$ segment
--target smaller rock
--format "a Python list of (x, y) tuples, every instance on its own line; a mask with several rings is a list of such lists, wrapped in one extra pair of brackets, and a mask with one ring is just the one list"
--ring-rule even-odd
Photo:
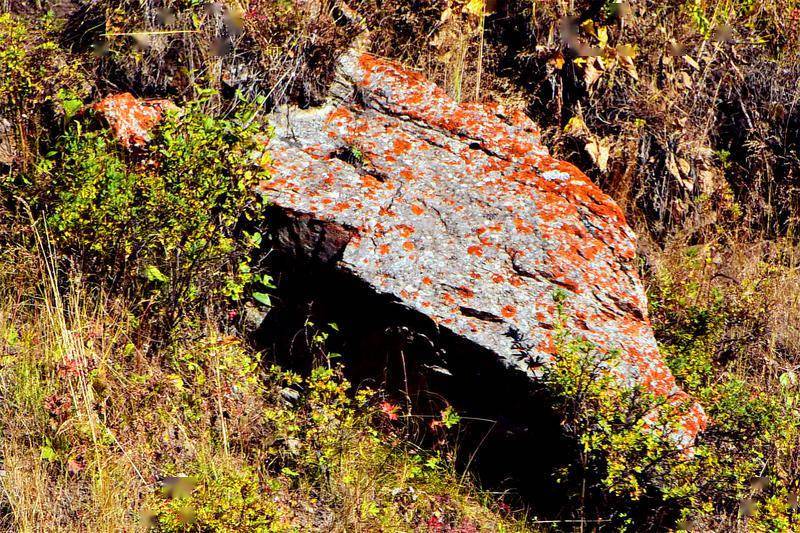
[(299, 403), (300, 398), (300, 394), (295, 390), (287, 387), (280, 390), (280, 395), (282, 399), (291, 405), (295, 405)]
[(244, 308), (243, 317), (245, 330), (249, 332), (256, 331), (261, 326), (268, 312), (263, 308), (248, 302)]
[(150, 140), (150, 131), (159, 124), (168, 110), (177, 108), (171, 101), (163, 99), (136, 99), (131, 93), (120, 93), (106, 98), (90, 107), (96, 112), (107, 122), (117, 140), (127, 149), (143, 148)]
[(4, 165), (11, 166), (14, 162), (17, 149), (12, 126), (10, 122), (0, 116), (0, 165)]

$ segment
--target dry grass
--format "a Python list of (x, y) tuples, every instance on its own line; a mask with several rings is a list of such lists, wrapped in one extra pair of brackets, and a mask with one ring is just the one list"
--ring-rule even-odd
[[(648, 278), (652, 290), (657, 290), (664, 276), (680, 281), (681, 285), (692, 288), (683, 301), (686, 307), (709, 305), (718, 300), (730, 316), (726, 339), (722, 340), (721, 350), (734, 350), (729, 355), (742, 371), (752, 373), (755, 369), (772, 367), (777, 372), (795, 370), (800, 361), (800, 251), (791, 239), (749, 241), (722, 233), (699, 244), (692, 244), (691, 235), (684, 233), (675, 235), (662, 247), (642, 245), (649, 273)], [(656, 320), (668, 321), (669, 317), (657, 316)]]
[[(475, 3), (464, 0), (351, 0), (371, 32), (371, 50), (423, 70), (458, 100), (496, 98), (525, 108), (545, 129), (546, 141), (557, 155), (575, 162), (622, 204), (645, 239), (646, 278), (655, 303), (653, 322), (664, 345), (681, 344), (691, 333), (712, 356), (716, 380), (732, 376), (774, 397), (800, 370), (800, 261), (796, 241), (800, 140), (798, 2), (791, 0), (763, 3), (725, 0), (633, 3), (625, 15), (605, 9), (614, 3), (582, 1)], [(400, 523), (419, 529), (441, 520), (453, 527), (522, 528), (488, 508), (469, 484), (461, 484), (449, 466), (419, 473), (422, 452), (369, 406), (333, 412), (304, 398), (303, 409), (288, 408), (278, 397), (287, 377), (267, 372), (259, 357), (210, 317), (199, 318), (178, 343), (154, 351), (129, 306), (55, 267), (54, 252), (40, 242), (35, 254), (0, 231), (0, 398), (2, 526), (16, 530), (133, 530), (145, 519), (166, 522), (182, 510), (177, 502), (161, 497), (164, 478), (186, 472), (199, 480), (190, 500), (197, 518), (213, 529), (236, 529), (219, 505), (257, 488), (262, 496), (242, 505), (280, 527), (342, 531), (390, 529)], [(174, 19), (166, 20), (157, 1), (100, 2), (74, 20), (75, 53), (92, 60), (96, 93), (131, 88), (138, 94), (192, 98), (200, 86), (221, 92), (208, 104), (218, 110), (232, 103), (235, 89), (268, 96), (268, 106), (290, 101), (310, 106), (322, 100), (337, 56), (362, 29), (332, 1), (308, 2), (305, 7), (255, 0), (203, 11), (177, 1)], [(764, 460), (779, 482), (792, 487), (800, 473), (799, 443), (782, 441)], [(84, 48), (95, 37), (80, 23), (97, 18), (111, 51), (97, 62)], [(743, 526), (735, 510), (727, 509), (718, 529)], [(323, 465), (307, 459), (325, 453), (336, 459)]]
[[(681, 368), (696, 367), (695, 374), (707, 376), (683, 385), (701, 391), (703, 387), (726, 383), (738, 383), (745, 387), (749, 396), (774, 405), (780, 414), (774, 422), (765, 427), (767, 438), (744, 442), (732, 441), (715, 419), (703, 438), (734, 456), (740, 453), (758, 457), (752, 477), (769, 476), (769, 487), (741, 491), (739, 503), (730, 504), (703, 519), (708, 530), (747, 530), (748, 525), (740, 507), (753, 498), (768, 501), (759, 511), (764, 516), (785, 514), (791, 520), (797, 478), (800, 473), (800, 435), (797, 431), (797, 395), (800, 364), (800, 250), (791, 239), (747, 241), (739, 235), (721, 233), (696, 245), (688, 233), (674, 235), (662, 248), (643, 246), (654, 328), (668, 358), (675, 358)], [(755, 520), (754, 527), (779, 527)], [(727, 405), (730, 412), (745, 408), (741, 405)], [(706, 408), (715, 409), (719, 406), (711, 402)], [(720, 418), (727, 416), (725, 411), (719, 411)], [(680, 370), (678, 375), (693, 375)]]
[(487, 23), (489, 81), (502, 90), (511, 81), (525, 96), (531, 113), (544, 128), (556, 153), (574, 162), (613, 195), (640, 224), (660, 240), (688, 226), (717, 221), (731, 229), (735, 224), (779, 234), (791, 231), (796, 180), (800, 162), (795, 156), (798, 139), (792, 132), (799, 116), (796, 104), (800, 95), (797, 79), (798, 53), (796, 23), (798, 4), (792, 0), (767, 3), (689, 0), (680, 2), (630, 2), (619, 4), (577, 1), (544, 3), (511, 2)]
[[(0, 429), (4, 437), (0, 453), (0, 525), (7, 531), (132, 531), (157, 524), (160, 531), (185, 531), (193, 524), (209, 531), (236, 531), (267, 527), (277, 530), (371, 531), (426, 527), (432, 523), (468, 528), (525, 530), (525, 526), (491, 509), (492, 503), (452, 470), (445, 459), (412, 444), (401, 422), (391, 423), (371, 402), (350, 400), (346, 384), (334, 371), (306, 379), (261, 367), (255, 353), (207, 319), (186, 327), (182, 340), (146, 356), (145, 339), (137, 338), (137, 320), (124, 305), (59, 269), (44, 236), (36, 253), (5, 250), (0, 259)], [(37, 270), (23, 277), (9, 258), (27, 256), (26, 268)], [(181, 496), (172, 493), (171, 479), (187, 479), (188, 493)], [(301, 392), (295, 404), (283, 400), (279, 391), (287, 386)]]

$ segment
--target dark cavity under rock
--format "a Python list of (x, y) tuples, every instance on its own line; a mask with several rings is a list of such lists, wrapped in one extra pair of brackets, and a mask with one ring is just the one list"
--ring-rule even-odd
[[(361, 280), (346, 272), (297, 254), (293, 246), (286, 250), (277, 245), (268, 258), (268, 268), (276, 277), (277, 291), (271, 296), (274, 305), (257, 331), (252, 334), (253, 340), (282, 366), (306, 373), (314, 366), (327, 364), (326, 353), (341, 353), (348, 378), (359, 387), (369, 387), (384, 391), (398, 403), (412, 405), (422, 444), (432, 437), (426, 425), (449, 404), (463, 418), (458, 431), (458, 467), (470, 469), (485, 490), (508, 491), (508, 501), (521, 501), (531, 510), (546, 516), (557, 516), (569, 499), (553, 476), (557, 468), (573, 461), (577, 454), (570, 442), (563, 437), (559, 420), (550, 407), (547, 391), (521, 373), (510, 373), (495, 354), (444, 328), (389, 295), (377, 293)], [(331, 332), (323, 352), (310, 340), (319, 328)], [(322, 250), (325, 257), (330, 257), (331, 250), (314, 239), (314, 248)], [(329, 323), (336, 324), (338, 331), (332, 332)]]

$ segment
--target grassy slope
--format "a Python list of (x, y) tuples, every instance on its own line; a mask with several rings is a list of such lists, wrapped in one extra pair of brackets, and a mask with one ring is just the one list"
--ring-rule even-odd
[[(794, 233), (797, 97), (792, 68), (796, 68), (799, 9), (793, 0), (768, 3), (690, 0), (666, 5), (649, 1), (623, 21), (611, 12), (593, 10), (594, 2), (511, 2), (487, 25), (461, 2), (452, 1), (450, 18), (442, 18), (443, 2), (384, 2), (379, 10), (367, 0), (352, 2), (373, 23), (375, 49), (418, 64), (457, 96), (489, 95), (528, 105), (559, 155), (574, 161), (625, 205), (644, 238), (642, 271), (649, 285), (655, 329), (683, 386), (701, 399), (719, 422), (700, 441), (707, 454), (677, 489), (692, 495), (687, 516), (706, 530), (784, 530), (794, 528), (797, 488), (800, 329), (797, 322), (800, 278)], [(0, 265), (0, 380), (4, 526), (10, 529), (133, 529), (144, 519), (167, 529), (190, 517), (211, 527), (242, 530), (242, 524), (307, 529), (521, 528), (451, 471), (446, 448), (432, 455), (416, 449), (403, 421), (392, 421), (377, 397), (369, 401), (342, 398), (345, 385), (337, 373), (319, 372), (307, 381), (263, 367), (263, 362), (212, 317), (189, 321), (173, 343), (153, 349), (139, 303), (112, 298), (74, 273), (47, 273), (47, 255), (3, 235)], [(7, 45), (0, 53), (0, 106), (21, 132), (22, 171), (30, 171), (45, 148), (52, 124), (62, 127), (65, 116), (42, 120), (39, 110), (93, 97), (84, 69), (90, 63), (102, 77), (120, 66), (153, 91), (163, 87), (158, 44), (142, 52), (115, 41), (113, 57), (65, 56), (50, 39), (51, 21), (34, 33), (5, 18), (0, 25)], [(264, 71), (281, 80), (286, 67), (309, 78), (293, 86), (300, 91), (327, 64), (313, 59), (347, 43), (319, 21), (307, 21), (283, 5), (279, 14), (245, 20), (246, 31), (271, 53), (261, 56)], [(570, 3), (594, 22), (579, 29), (580, 39), (613, 55), (618, 46), (636, 46), (634, 81), (630, 63), (617, 59), (588, 70), (562, 47), (556, 29)], [(220, 60), (207, 53), (201, 39), (211, 40), (213, 16), (198, 12), (205, 35), (180, 35), (180, 54), (196, 54), (208, 69), (190, 75), (176, 90), (189, 100), (198, 85), (220, 86), (215, 76)], [(138, 12), (117, 1), (110, 30), (139, 29)], [(723, 22), (733, 27), (734, 40), (716, 42), (713, 27)], [(686, 45), (689, 59), (676, 59), (666, 52), (672, 40)], [(687, 176), (711, 181), (710, 190), (687, 189)], [(300, 399), (287, 404), (285, 387), (300, 390)], [(610, 151), (602, 165), (591, 145)], [(276, 3), (247, 1), (255, 12)], [(317, 47), (307, 37), (313, 32), (326, 36)], [(481, 92), (478, 85), (479, 58), (484, 57)]]

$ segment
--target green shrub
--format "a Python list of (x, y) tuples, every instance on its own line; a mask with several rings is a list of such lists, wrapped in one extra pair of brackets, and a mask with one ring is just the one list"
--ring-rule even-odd
[(72, 123), (48, 158), (39, 163), (35, 184), (42, 192), (34, 195), (45, 214), (59, 250), (71, 255), (85, 270), (103, 276), (111, 288), (142, 299), (151, 312), (148, 318), (159, 317), (173, 325), (179, 317), (220, 296), (240, 300), (246, 284), (253, 280), (249, 265), (249, 250), (260, 243), (260, 234), (243, 233), (242, 226), (261, 205), (253, 186), (266, 176), (266, 156), (258, 136), (259, 126), (247, 112), (231, 119), (213, 118), (202, 111), (203, 100), (188, 103), (181, 111), (171, 112), (142, 158), (132, 159), (116, 145), (107, 131), (87, 131), (80, 122)]
[(265, 494), (265, 490), (253, 468), (245, 464), (231, 464), (223, 458), (216, 458), (198, 463), (198, 477), (172, 477), (162, 490), (162, 499), (152, 512), (151, 523), (155, 530), (165, 532), (196, 531), (249, 531), (253, 532), (284, 531), (290, 529), (287, 523), (282, 525), (278, 509)]
[[(543, 371), (567, 433), (576, 443), (579, 462), (563, 470), (561, 481), (574, 489), (579, 505), (624, 527), (640, 527), (643, 510), (660, 509), (660, 527), (674, 527), (677, 520), (716, 527), (733, 527), (727, 520), (747, 519), (754, 528), (782, 523), (790, 518), (791, 473), (781, 471), (789, 463), (800, 434), (796, 413), (798, 394), (796, 375), (784, 376), (781, 390), (768, 393), (734, 374), (723, 371), (714, 363), (714, 340), (723, 333), (727, 319), (723, 300), (711, 298), (686, 314), (685, 329), (671, 329), (673, 344), (662, 345), (662, 351), (681, 386), (704, 407), (712, 423), (698, 438), (690, 455), (678, 450), (673, 437), (685, 406), (673, 405), (638, 388), (623, 388), (608, 370), (620, 363), (618, 353), (599, 354), (593, 344), (570, 336), (562, 329), (557, 332), (558, 357)], [(653, 301), (656, 306), (673, 297), (686, 303), (684, 297), (662, 295)]]
[(552, 364), (545, 367), (543, 378), (553, 398), (554, 407), (561, 417), (565, 434), (575, 442), (578, 462), (560, 469), (559, 482), (572, 489), (576, 503), (583, 512), (597, 513), (597, 518), (611, 521), (623, 528), (630, 526), (639, 502), (646, 496), (668, 499), (667, 492), (672, 489), (671, 473), (686, 459), (676, 445), (674, 436), (679, 428), (680, 416), (686, 406), (676, 405), (639, 387), (627, 387), (610, 371), (621, 363), (619, 352), (600, 353), (592, 343), (572, 337), (564, 328), (559, 328), (556, 338), (558, 353)]
[(702, 404), (711, 421), (708, 429), (699, 436), (693, 461), (682, 464), (671, 482), (671, 493), (679, 494), (684, 516), (711, 529), (731, 529), (737, 520), (746, 520), (753, 530), (782, 530), (773, 526), (789, 520), (793, 513), (789, 503), (797, 473), (794, 466), (800, 431), (797, 409), (798, 395), (797, 379), (793, 372), (778, 372), (762, 366), (765, 359), (780, 358), (778, 354), (771, 354), (760, 339), (766, 336), (767, 307), (761, 301), (769, 296), (768, 288), (774, 274), (759, 267), (753, 279), (744, 268), (737, 283), (712, 283), (716, 278), (713, 246), (686, 248), (669, 268), (658, 268), (649, 294), (655, 331), (663, 355), (681, 387)]
[[(12, 122), (13, 134), (17, 162), (25, 166), (36, 152), (39, 138), (48, 135), (44, 118), (65, 117), (74, 109), (74, 103), (88, 93), (88, 83), (78, 63), (61, 49), (53, 39), (55, 28), (54, 20), (50, 17), (44, 17), (35, 24), (28, 24), (24, 18), (3, 12), (0, 16), (0, 118)], [(52, 116), (46, 117), (44, 112), (49, 112)]]

